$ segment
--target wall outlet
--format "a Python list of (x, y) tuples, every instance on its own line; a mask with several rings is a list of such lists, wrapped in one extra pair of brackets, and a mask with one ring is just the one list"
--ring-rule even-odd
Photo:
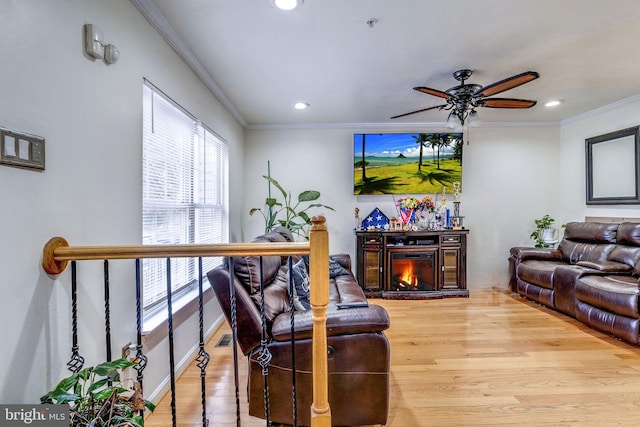
[(132, 357), (132, 350), (135, 349), (135, 346), (133, 346), (132, 342), (129, 342), (129, 343), (122, 347), (122, 358), (130, 358), (131, 355)]

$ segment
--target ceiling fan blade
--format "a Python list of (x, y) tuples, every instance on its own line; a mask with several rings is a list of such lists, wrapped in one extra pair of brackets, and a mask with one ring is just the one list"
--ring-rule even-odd
[(536, 79), (539, 77), (539, 73), (532, 71), (528, 71), (505, 79), (483, 87), (477, 90), (474, 95), (487, 96), (491, 96), (516, 87)]
[(413, 89), (420, 92), (431, 95), (447, 99), (450, 98), (451, 95), (445, 92), (439, 90), (426, 87), (414, 87)]
[(518, 99), (510, 98), (489, 98), (481, 101), (480, 105), (484, 107), (493, 108), (530, 108), (536, 105), (537, 101), (531, 100)]
[(447, 104), (442, 104), (444, 105), (440, 105), (423, 109), (418, 110), (407, 113), (394, 116), (389, 119), (392, 119), (398, 118), (418, 113), (423, 112), (434, 109), (440, 109), (447, 106)]

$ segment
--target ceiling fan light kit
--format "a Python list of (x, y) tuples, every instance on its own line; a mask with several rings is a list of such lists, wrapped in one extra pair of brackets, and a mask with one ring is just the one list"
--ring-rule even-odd
[(483, 107), (490, 108), (519, 109), (532, 108), (538, 101), (513, 98), (487, 98), (529, 82), (538, 78), (539, 74), (533, 71), (524, 72), (485, 86), (477, 84), (464, 84), (471, 76), (474, 70), (462, 69), (453, 73), (453, 77), (461, 83), (444, 91), (426, 87), (414, 87), (413, 89), (420, 92), (445, 99), (447, 103), (390, 117), (393, 119), (435, 109), (449, 111), (447, 126), (453, 128), (460, 128), (467, 122), (471, 127), (479, 122), (476, 108)]

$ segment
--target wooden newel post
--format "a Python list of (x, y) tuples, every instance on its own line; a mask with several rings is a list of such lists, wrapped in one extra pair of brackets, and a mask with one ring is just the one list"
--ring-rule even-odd
[(313, 224), (310, 230), (310, 301), (312, 310), (313, 330), (312, 355), (313, 369), (312, 377), (313, 381), (313, 402), (311, 408), (311, 427), (331, 427), (331, 414), (328, 399), (328, 358), (327, 351), (326, 314), (329, 301), (329, 244), (328, 233), (323, 216), (315, 216), (311, 219)]

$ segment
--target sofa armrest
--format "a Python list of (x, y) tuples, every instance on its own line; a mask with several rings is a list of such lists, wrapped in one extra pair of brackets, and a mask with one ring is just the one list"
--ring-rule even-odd
[(578, 266), (590, 268), (604, 273), (630, 274), (633, 268), (626, 264), (614, 261), (608, 261), (581, 261), (577, 262)]
[[(366, 307), (362, 307), (339, 309), (335, 306), (330, 306), (327, 310), (327, 336), (331, 336), (346, 335), (364, 333), (376, 333), (388, 329), (390, 323), (388, 314), (383, 307), (376, 305), (370, 305)], [(306, 311), (295, 311), (294, 316), (295, 339), (307, 339), (312, 338), (312, 310)], [(290, 313), (282, 313), (275, 318), (272, 327), (272, 336), (275, 341), (289, 341), (291, 336)]]
[(512, 247), (510, 250), (510, 254), (515, 257), (517, 262), (520, 262), (528, 259), (547, 260), (562, 260), (562, 255), (560, 251), (556, 249), (548, 248), (520, 247)]

